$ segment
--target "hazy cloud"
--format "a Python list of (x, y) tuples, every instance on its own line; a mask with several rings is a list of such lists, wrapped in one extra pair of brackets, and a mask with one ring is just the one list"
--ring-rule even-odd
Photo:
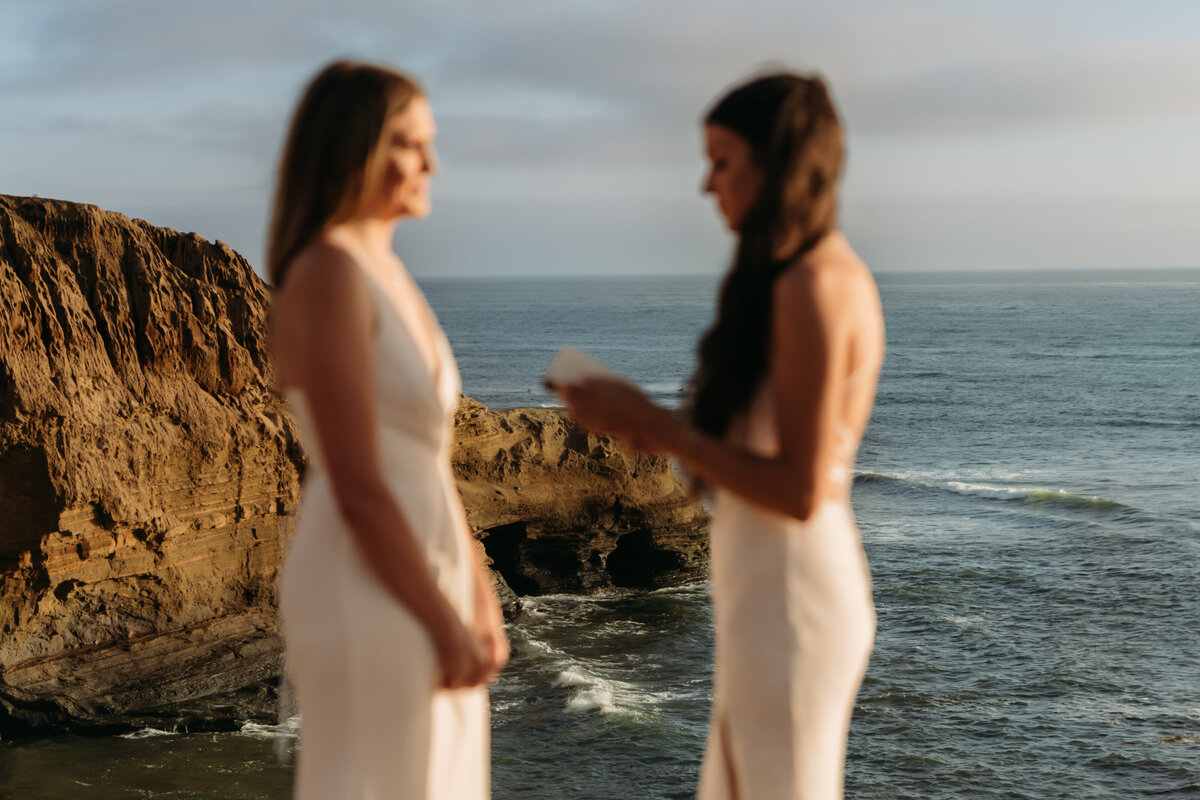
[[(111, 205), (226, 238), (255, 257), (277, 149), (292, 105), (308, 76), (329, 58), (354, 56), (394, 63), (419, 75), (433, 96), (445, 169), (438, 181), (439, 208), (463, 215), (429, 222), (430, 233), (458, 224), (490, 242), (540, 236), (554, 263), (593, 261), (567, 258), (574, 251), (607, 252), (585, 228), (589, 219), (632, 244), (613, 259), (628, 261), (636, 246), (656, 253), (665, 270), (698, 261), (697, 250), (669, 265), (672, 241), (722, 242), (696, 189), (700, 171), (698, 119), (722, 87), (770, 64), (819, 70), (831, 80), (852, 136), (847, 218), (864, 238), (880, 231), (944, 254), (984, 238), (989, 224), (1017, 236), (1043, 217), (1022, 213), (1022, 192), (1080, 209), (1092, 195), (1152, 197), (1157, 187), (1184, 199), (1200, 195), (1199, 160), (1191, 143), (1200, 129), (1200, 5), (1189, 0), (983, 3), (970, 0), (883, 0), (850, 4), (708, 0), (537, 2), (342, 0), (164, 2), (160, 0), (10, 0), (0, 7), (0, 147), (21, 157), (0, 159), (0, 191), (39, 192)], [(1174, 248), (1154, 255), (1157, 263), (1200, 260), (1195, 243), (1164, 231), (1182, 217), (1133, 215), (1129, 219)], [(913, 197), (954, 208), (955, 230), (925, 226), (912, 213)], [(519, 270), (526, 257), (516, 243), (486, 268), (463, 249), (461, 270)], [(1128, 227), (1116, 226), (1111, 248), (1130, 254), (1144, 252)], [(883, 248), (883, 264), (912, 265), (919, 260)], [(1097, 251), (1080, 246), (1078, 264), (1096, 263)], [(1040, 233), (1029, 240), (1067, 259)]]

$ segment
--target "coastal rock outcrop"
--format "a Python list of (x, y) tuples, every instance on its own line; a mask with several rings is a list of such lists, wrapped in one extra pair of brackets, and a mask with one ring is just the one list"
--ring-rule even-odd
[(274, 578), (298, 499), (303, 457), (290, 416), (275, 395), (265, 338), (268, 289), (242, 258), (224, 244), (157, 227), (91, 206), (31, 198), (0, 197), (0, 592), (0, 736), (63, 726), (103, 728), (266, 679), (277, 672), (279, 643), (274, 620)]
[(478, 533), (494, 568), (518, 595), (586, 593), (615, 588), (657, 589), (703, 578), (707, 565), (707, 514), (666, 458), (632, 454), (620, 448), (612, 438), (585, 432), (559, 410), (530, 408), (492, 412), (473, 400), (465, 399), (456, 414), (456, 445), (451, 457), (469, 520)]
[[(276, 394), (265, 341), (269, 289), (229, 246), (80, 204), (0, 195), (0, 683), (0, 738), (64, 730), (105, 732), (139, 726), (222, 727), (270, 713), (281, 645), (275, 621), (275, 583), (298, 505), (304, 457), (293, 420)], [(458, 412), (454, 463), (469, 518), (513, 606), (516, 594), (659, 587), (700, 578), (707, 564), (704, 512), (664, 459), (627, 454), (608, 438), (584, 433), (556, 410), (491, 411), (466, 398)]]

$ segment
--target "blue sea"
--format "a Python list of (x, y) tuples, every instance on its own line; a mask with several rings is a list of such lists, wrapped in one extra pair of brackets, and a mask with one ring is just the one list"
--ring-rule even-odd
[[(846, 797), (864, 800), (967, 798), (1200, 798), (1200, 270), (1085, 273), (881, 274), (879, 280), (888, 328), (888, 350), (875, 411), (859, 455), (853, 499), (872, 573), (879, 624), (875, 649), (851, 724), (846, 775)], [(494, 797), (498, 800), (690, 798), (697, 779), (711, 693), (711, 611), (706, 584), (648, 593), (528, 598), (511, 631), (514, 660), (492, 693)], [(716, 286), (714, 277), (422, 281), (458, 356), (465, 392), (495, 408), (555, 404), (540, 387), (540, 376), (559, 345), (574, 345), (632, 377), (660, 402), (676, 406), (693, 364), (694, 342), (712, 318)], [(145, 731), (125, 738), (54, 738), (0, 746), (0, 796), (26, 800), (152, 798), (288, 798), (291, 768), (274, 760), (271, 727), (249, 724), (238, 733), (194, 734)]]

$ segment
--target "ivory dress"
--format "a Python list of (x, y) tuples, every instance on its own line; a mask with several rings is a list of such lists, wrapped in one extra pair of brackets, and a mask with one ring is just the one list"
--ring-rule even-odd
[[(297, 527), (282, 569), (279, 594), (287, 665), (301, 715), (301, 736), (294, 795), (295, 800), (485, 800), (490, 794), (488, 697), (485, 687), (445, 692), (436, 688), (436, 659), (430, 638), (414, 616), (387, 592), (370, 568), (338, 512), (329, 477), (322, 464), (316, 432), (302, 394), (293, 390), (287, 394), (305, 443), (309, 461)], [(412, 279), (397, 265), (391, 287), (382, 285), (358, 257), (376, 303), (378, 320), (375, 362), (377, 432), (381, 467), (443, 593), (468, 625), (473, 615), (473, 545), (450, 466), (453, 413), (459, 398), (459, 377), (448, 342)], [(429, 364), (412, 334), (423, 327), (434, 337), (439, 366)]]
[[(717, 491), (711, 530), (711, 583), (715, 622), (714, 702), (697, 800), (834, 800), (841, 799), (844, 756), (851, 712), (872, 649), (875, 621), (868, 568), (849, 502), (851, 468), (858, 443), (843, 424), (834, 478), (841, 484), (841, 497), (823, 502), (809, 520), (803, 522), (753, 504), (726, 490)], [(776, 414), (770, 390), (764, 389), (730, 434), (730, 439), (767, 458), (779, 454)], [(867, 378), (876, 364), (858, 368), (846, 386)]]

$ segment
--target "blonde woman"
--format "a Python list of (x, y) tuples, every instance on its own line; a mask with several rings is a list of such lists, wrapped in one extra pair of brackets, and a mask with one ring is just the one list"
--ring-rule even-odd
[(314, 76), (295, 111), (282, 155), (269, 237), (268, 267), (275, 286), (271, 340), (279, 383), (300, 425), (309, 460), (298, 524), (282, 570), (279, 597), (288, 668), (301, 714), (301, 738), (294, 797), (298, 800), (482, 800), (490, 795), (487, 685), (509, 656), (497, 597), (467, 525), (449, 464), (453, 414), (461, 385), (447, 340), (420, 291), (391, 247), (399, 220), (424, 217), (430, 212), (429, 181), (436, 169), (434, 120), (429, 101), (411, 77), (385, 67), (340, 60)]
[(561, 388), (572, 413), (586, 426), (616, 434), (637, 448), (676, 455), (700, 482), (717, 489), (711, 533), (711, 575), (716, 634), (714, 705), (699, 791), (699, 800), (835, 800), (841, 797), (844, 754), (852, 708), (872, 647), (875, 619), (868, 571), (849, 501), (853, 458), (871, 410), (884, 350), (883, 319), (875, 282), (836, 225), (836, 190), (843, 159), (842, 127), (824, 83), (818, 78), (785, 73), (757, 78), (723, 95), (706, 116), (704, 129), (709, 171), (705, 185), (739, 244), (722, 288), (717, 319), (701, 342), (688, 420), (656, 406), (628, 384), (600, 378)]

